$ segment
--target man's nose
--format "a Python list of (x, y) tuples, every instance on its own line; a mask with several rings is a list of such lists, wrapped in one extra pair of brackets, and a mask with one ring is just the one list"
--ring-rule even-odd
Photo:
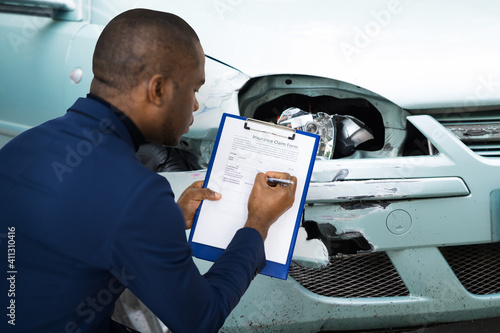
[(194, 102), (193, 112), (197, 111), (199, 108), (199, 103), (196, 97), (195, 95)]

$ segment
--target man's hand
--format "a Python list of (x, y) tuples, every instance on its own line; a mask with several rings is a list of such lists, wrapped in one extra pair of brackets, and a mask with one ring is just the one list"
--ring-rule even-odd
[(195, 215), (198, 208), (202, 200), (218, 200), (221, 198), (221, 194), (213, 191), (207, 188), (202, 188), (203, 184), (203, 181), (196, 181), (191, 185), (182, 193), (177, 202), (179, 206), (183, 212), (186, 223), (186, 229), (191, 229)]
[[(292, 206), (295, 198), (297, 179), (293, 176), (291, 177), (288, 173), (270, 172), (266, 172), (266, 174), (262, 173), (257, 174), (253, 188), (248, 201), (248, 218), (245, 227), (252, 227), (261, 233), (263, 240), (266, 239), (269, 227), (287, 210)], [(267, 181), (268, 177), (283, 179), (292, 180), (295, 184), (286, 186), (278, 184), (276, 185), (269, 185)]]

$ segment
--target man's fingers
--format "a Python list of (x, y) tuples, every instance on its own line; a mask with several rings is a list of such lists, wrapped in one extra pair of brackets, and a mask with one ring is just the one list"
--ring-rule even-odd
[[(287, 210), (293, 205), (297, 183), (297, 179), (289, 174), (280, 172), (257, 173), (255, 183), (249, 198), (248, 205), (248, 219), (244, 226), (253, 228), (261, 233), (263, 239), (266, 239), (269, 227)], [(272, 186), (267, 183), (269, 177), (293, 181), (294, 183), (290, 185), (282, 185)]]
[[(297, 182), (296, 176), (292, 176), (288, 173), (283, 172), (267, 171), (265, 174), (268, 185), (272, 187), (276, 187), (279, 185), (285, 186), (289, 186), (291, 185), (296, 186)], [(285, 183), (281, 183), (277, 181), (277, 179), (287, 181), (291, 181), (291, 183), (287, 182)], [(273, 178), (273, 180), (272, 180), (268, 178)], [(295, 187), (292, 188), (295, 190)]]
[(256, 175), (255, 182), (263, 184), (266, 183), (267, 185), (267, 178), (265, 174), (261, 172)]
[(190, 199), (193, 200), (199, 201), (206, 200), (218, 200), (221, 198), (221, 194), (207, 188), (203, 188), (203, 185), (204, 181), (202, 180), (198, 180), (200, 181), (196, 181), (189, 186), (185, 191), (187, 195), (189, 195)]
[(202, 180), (198, 180), (200, 181), (196, 181), (189, 187), (194, 188), (202, 188), (203, 186), (204, 181)]
[(281, 179), (291, 180), (291, 177), (289, 173), (279, 172), (271, 171), (267, 171), (265, 175), (270, 178), (274, 178)]
[(214, 191), (207, 188), (206, 188), (203, 190), (204, 196), (205, 197), (201, 200), (205, 200), (204, 199), (215, 201), (213, 200), (218, 200), (223, 196), (219, 193)]
[(194, 201), (211, 200), (218, 200), (221, 198), (221, 194), (207, 188), (192, 188), (189, 192), (185, 193), (187, 194), (189, 199)]

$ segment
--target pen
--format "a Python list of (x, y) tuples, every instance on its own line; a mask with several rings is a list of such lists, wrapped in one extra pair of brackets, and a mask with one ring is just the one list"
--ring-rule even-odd
[(276, 183), (284, 186), (293, 185), (294, 183), (293, 181), (284, 179), (281, 179), (269, 177), (267, 180), (268, 182), (272, 183)]

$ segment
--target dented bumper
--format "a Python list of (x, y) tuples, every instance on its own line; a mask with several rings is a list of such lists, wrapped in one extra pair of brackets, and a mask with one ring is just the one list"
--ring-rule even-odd
[[(313, 237), (303, 232), (299, 233), (294, 255), (294, 265), (300, 269), (291, 269), (291, 277), (284, 281), (258, 276), (224, 325), (224, 332), (250, 332), (258, 328), (259, 332), (272, 332), (282, 330), (289, 332), (315, 332), (321, 330), (350, 330), (392, 327), (412, 327), (437, 323), (500, 316), (500, 290), (484, 294), (474, 294), (475, 290), (467, 286), (444, 255), (445, 249), (476, 244), (488, 244), (499, 241), (500, 179), (494, 176), (500, 165), (500, 159), (490, 159), (476, 155), (453, 134), (430, 116), (411, 116), (407, 118), (439, 151), (439, 155), (408, 157), (317, 161), (308, 193), (303, 221), (313, 221), (320, 226), (327, 224), (334, 227), (335, 235), (325, 235), (341, 242), (361, 235), (369, 245), (369, 249), (357, 253), (325, 252), (325, 237)], [(398, 296), (377, 297), (377, 292), (359, 295), (354, 289), (371, 289), (388, 282), (381, 280), (363, 280), (364, 276), (372, 274), (368, 258), (374, 254), (387, 256), (389, 264), (406, 291)], [(171, 179), (175, 193), (195, 180), (204, 178), (204, 172), (186, 172)], [(339, 271), (321, 275), (343, 260), (341, 265), (350, 265), (346, 260), (357, 260), (364, 255), (358, 269), (346, 277)], [(353, 292), (342, 292), (339, 297), (327, 288), (336, 282)], [(200, 270), (208, 269), (211, 264), (197, 259)], [(345, 273), (349, 266), (340, 266)]]

